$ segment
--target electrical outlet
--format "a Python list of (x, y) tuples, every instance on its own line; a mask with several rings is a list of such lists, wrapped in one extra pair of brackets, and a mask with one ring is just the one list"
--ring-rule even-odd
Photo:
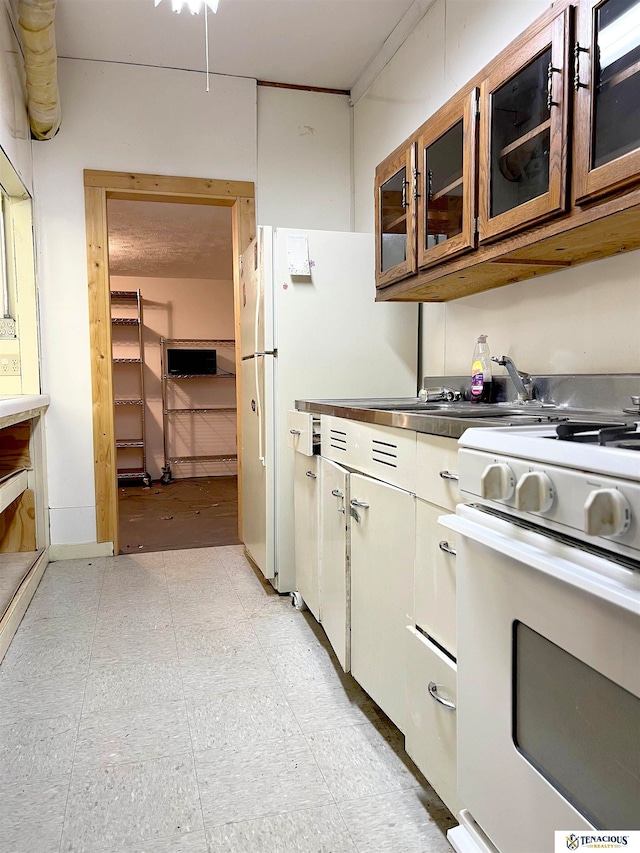
[(0, 354), (0, 376), (5, 375), (20, 375), (20, 359), (18, 354)]

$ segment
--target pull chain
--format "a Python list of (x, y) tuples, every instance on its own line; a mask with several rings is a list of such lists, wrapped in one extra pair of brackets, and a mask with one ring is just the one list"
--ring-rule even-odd
[(208, 22), (208, 6), (206, 2), (204, 5), (205, 39), (205, 49), (206, 71), (206, 91), (209, 92), (210, 91), (209, 80), (209, 45)]

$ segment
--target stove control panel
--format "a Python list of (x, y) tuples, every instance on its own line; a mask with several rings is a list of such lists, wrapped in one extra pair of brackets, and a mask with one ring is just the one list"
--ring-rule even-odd
[(585, 504), (585, 532), (592, 536), (614, 536), (622, 534), (628, 530), (631, 523), (631, 511), (628, 501), (618, 489), (606, 488), (592, 491)]
[(467, 502), (484, 504), (501, 512), (527, 521), (617, 553), (640, 560), (640, 481), (567, 468), (557, 465), (492, 453), (488, 451), (461, 447), (458, 456), (461, 495)]

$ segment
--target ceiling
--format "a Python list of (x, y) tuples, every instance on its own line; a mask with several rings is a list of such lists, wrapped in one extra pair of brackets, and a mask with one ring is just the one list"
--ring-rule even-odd
[(108, 200), (109, 270), (111, 275), (144, 277), (231, 280), (233, 276), (232, 263), (232, 241), (231, 208), (194, 204), (178, 204), (142, 201)]
[[(210, 70), (216, 73), (254, 78), (258, 80), (316, 87), (350, 90), (412, 4), (414, 0), (220, 0), (217, 14), (209, 14)], [(140, 64), (200, 71), (205, 70), (204, 14), (192, 16), (186, 9), (179, 16), (171, 10), (171, 0), (163, 0), (156, 9), (152, 0), (58, 0), (56, 16), (56, 42), (59, 56)]]
[[(349, 90), (355, 84), (409, 9), (425, 2), (417, 0), (220, 0), (217, 14), (208, 14), (211, 72), (302, 86)], [(226, 280), (232, 279), (231, 236), (231, 217), (229, 208), (192, 205), (110, 200), (108, 209), (110, 271), (112, 275), (178, 278), (204, 278)], [(56, 37), (58, 56), (148, 65), (199, 71), (205, 71), (204, 14), (173, 13), (170, 0), (163, 0), (156, 9), (153, 0), (57, 0)]]

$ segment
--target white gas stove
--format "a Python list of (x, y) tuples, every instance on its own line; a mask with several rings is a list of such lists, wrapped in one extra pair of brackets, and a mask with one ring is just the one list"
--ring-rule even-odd
[(640, 694), (640, 434), (634, 418), (624, 424), (624, 416), (608, 425), (598, 416), (592, 424), (568, 419), (556, 425), (470, 429), (460, 438), (459, 467), (461, 492), (469, 503), (439, 521), (457, 534), (457, 709), (458, 795), (464, 806), (459, 825), (448, 834), (457, 853), (548, 853), (564, 847), (571, 832), (640, 830), (640, 776), (637, 771)]

